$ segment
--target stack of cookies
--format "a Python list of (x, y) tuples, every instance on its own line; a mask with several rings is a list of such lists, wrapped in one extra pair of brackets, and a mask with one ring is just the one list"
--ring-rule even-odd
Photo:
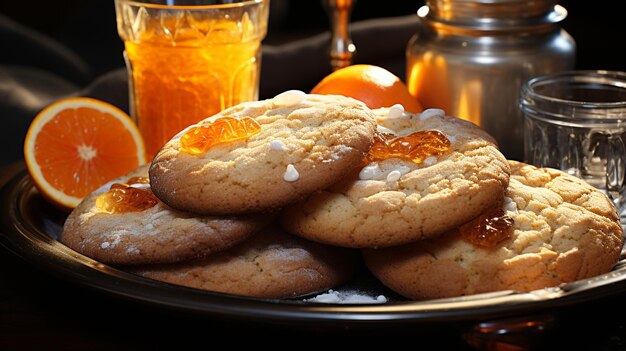
[[(184, 286), (237, 295), (267, 298), (289, 298), (319, 293), (347, 282), (363, 263), (385, 286), (410, 299), (438, 298), (509, 289), (529, 291), (609, 272), (621, 256), (622, 230), (615, 208), (605, 195), (575, 177), (550, 169), (540, 169), (504, 158), (491, 136), (476, 126), (432, 108), (419, 114), (406, 113), (400, 105), (374, 111), (352, 98), (289, 91), (267, 100), (240, 104), (185, 129), (167, 143), (151, 163), (109, 183), (89, 195), (68, 217), (61, 235), (62, 242), (82, 254), (142, 276)], [(246, 119), (254, 121), (254, 131), (238, 124), (216, 132), (217, 125)]]

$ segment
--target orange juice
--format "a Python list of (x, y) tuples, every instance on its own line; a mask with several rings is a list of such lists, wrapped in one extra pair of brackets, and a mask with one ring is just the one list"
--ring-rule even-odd
[[(257, 99), (260, 68), (260, 42), (266, 31), (267, 12), (264, 0), (244, 1), (238, 4), (190, 7), (144, 4), (137, 10), (138, 2), (118, 0), (118, 28), (124, 40), (130, 77), (131, 114), (135, 118), (145, 142), (146, 152), (149, 158), (153, 157), (166, 142), (186, 127), (238, 103)], [(257, 10), (250, 6), (262, 6)]]

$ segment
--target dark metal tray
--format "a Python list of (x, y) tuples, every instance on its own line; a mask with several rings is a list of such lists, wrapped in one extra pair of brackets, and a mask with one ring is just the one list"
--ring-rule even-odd
[(454, 298), (420, 301), (407, 301), (395, 296), (368, 276), (360, 276), (354, 281), (339, 289), (366, 289), (371, 294), (379, 293), (392, 297), (385, 304), (330, 304), (309, 302), (302, 300), (274, 300), (246, 298), (182, 287), (143, 278), (95, 261), (66, 247), (56, 240), (66, 215), (51, 206), (41, 198), (27, 172), (23, 171), (16, 174), (0, 191), (0, 244), (32, 264), (75, 283), (93, 288), (106, 293), (146, 303), (218, 317), (226, 317), (276, 323), (315, 325), (323, 322), (324, 326), (401, 325), (440, 322), (466, 322), (541, 312), (545, 310), (563, 307), (599, 299), (626, 291), (626, 260), (624, 255), (613, 271), (597, 277), (570, 283), (557, 287), (525, 293), (512, 291), (505, 291)]

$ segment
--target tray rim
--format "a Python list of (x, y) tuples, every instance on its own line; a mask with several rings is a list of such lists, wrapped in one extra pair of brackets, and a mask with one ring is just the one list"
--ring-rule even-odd
[(98, 262), (66, 247), (27, 219), (23, 211), (27, 200), (38, 192), (25, 169), (13, 176), (0, 190), (0, 244), (29, 263), (69, 281), (110, 295), (168, 308), (220, 317), (240, 319), (253, 319), (258, 322), (297, 324), (350, 325), (385, 325), (475, 321), (531, 313), (588, 302), (624, 292), (626, 288), (626, 259), (623, 255), (613, 271), (599, 276), (532, 292), (505, 291), (452, 298), (418, 301), (395, 301), (382, 304), (331, 304), (286, 300), (249, 298), (177, 286), (137, 276)]

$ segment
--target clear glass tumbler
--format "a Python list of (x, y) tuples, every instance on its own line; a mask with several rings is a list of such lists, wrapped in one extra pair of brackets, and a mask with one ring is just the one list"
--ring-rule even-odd
[(577, 176), (599, 189), (603, 190), (614, 202), (621, 214), (622, 224), (626, 224), (626, 186), (625, 182), (626, 164), (626, 73), (613, 71), (567, 71), (534, 78), (528, 81), (522, 88), (520, 106), (525, 117), (524, 152), (525, 161), (537, 166), (555, 168)]
[(135, 118), (145, 142), (148, 158), (153, 157), (163, 144), (185, 127), (240, 102), (258, 99), (261, 52), (261, 41), (266, 36), (269, 10), (269, 0), (251, 0), (247, 1), (227, 0), (115, 0), (118, 31), (125, 44), (125, 56), (129, 74), (131, 115)]

